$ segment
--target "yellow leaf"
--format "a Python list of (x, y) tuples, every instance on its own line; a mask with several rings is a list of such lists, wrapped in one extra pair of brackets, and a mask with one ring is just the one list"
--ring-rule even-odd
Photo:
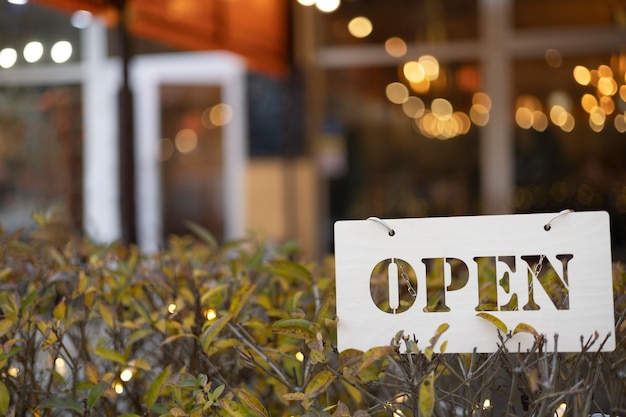
[(531, 325), (524, 323), (519, 323), (515, 328), (513, 332), (513, 334), (522, 333), (529, 333), (537, 337), (538, 333)]
[(95, 384), (99, 382), (100, 378), (99, 371), (96, 365), (91, 362), (87, 362), (85, 365), (85, 374), (88, 380), (93, 383)]
[(2, 319), (4, 320), (0, 320), (0, 337), (5, 335), (11, 328), (13, 326), (13, 322), (12, 321), (7, 319)]
[(65, 298), (63, 298), (59, 304), (53, 309), (53, 317), (59, 320), (65, 319), (67, 314), (67, 304)]
[(390, 346), (381, 346), (379, 347), (375, 347), (370, 349), (364, 353), (361, 359), (361, 363), (355, 373), (357, 374), (377, 360), (385, 356), (393, 354), (396, 351)]
[(302, 392), (297, 392), (295, 393), (288, 393), (281, 396), (284, 400), (289, 401), (300, 401), (305, 399), (306, 395)]
[(254, 396), (244, 389), (240, 389), (236, 392), (238, 396), (245, 405), (256, 413), (264, 417), (270, 417), (266, 409), (260, 401)]
[(99, 304), (98, 309), (105, 324), (110, 328), (114, 328), (114, 321), (113, 314), (110, 308), (107, 306), (103, 304)]
[(223, 399), (219, 401), (222, 408), (226, 410), (231, 417), (248, 417), (249, 414), (246, 411), (240, 404), (235, 401), (226, 399)]
[(433, 413), (435, 401), (434, 378), (434, 372), (431, 371), (423, 380), (420, 385), (419, 392), (419, 408), (421, 416), (426, 417), (431, 417)]
[(174, 408), (170, 410), (170, 414), (174, 417), (183, 417), (187, 416), (187, 413), (182, 409), (178, 407), (174, 407)]
[(475, 315), (488, 321), (498, 328), (502, 333), (508, 333), (508, 329), (505, 323), (493, 315), (488, 313), (482, 312), (480, 312)]
[(324, 392), (329, 385), (334, 381), (336, 377), (328, 370), (322, 370), (312, 378), (307, 385), (305, 389), (305, 393), (307, 398), (311, 399), (316, 397), (320, 394)]

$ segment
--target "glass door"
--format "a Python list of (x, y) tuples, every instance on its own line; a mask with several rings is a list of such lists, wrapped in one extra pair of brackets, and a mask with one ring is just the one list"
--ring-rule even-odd
[(131, 68), (135, 97), (136, 131), (137, 211), (138, 242), (144, 250), (157, 250), (168, 235), (190, 233), (186, 222), (194, 222), (206, 228), (221, 241), (243, 236), (245, 231), (245, 171), (246, 157), (245, 66), (239, 58), (229, 53), (214, 52), (153, 55), (138, 57)]

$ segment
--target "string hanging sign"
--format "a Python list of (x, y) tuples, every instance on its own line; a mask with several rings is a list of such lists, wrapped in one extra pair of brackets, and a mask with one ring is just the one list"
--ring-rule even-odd
[(339, 351), (351, 348), (362, 350), (389, 344), (400, 330), (425, 344), (445, 323), (446, 352), (495, 352), (500, 342), (498, 331), (513, 335), (503, 339), (513, 350), (530, 348), (536, 337), (544, 335), (550, 347), (552, 336), (558, 335), (558, 350), (565, 352), (582, 351), (582, 341), (594, 336), (602, 339), (601, 350), (611, 350), (615, 348), (609, 214), (605, 212), (576, 212), (565, 210), (559, 213), (486, 216), (467, 216), (434, 218), (346, 220), (335, 222), (336, 295), (338, 324), (337, 333)]

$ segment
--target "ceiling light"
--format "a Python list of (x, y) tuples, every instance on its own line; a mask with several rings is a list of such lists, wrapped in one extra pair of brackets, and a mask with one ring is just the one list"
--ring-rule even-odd
[(72, 54), (72, 46), (70, 42), (66, 41), (57, 41), (53, 46), (50, 52), (52, 60), (56, 63), (63, 63), (69, 60)]
[(17, 59), (17, 53), (15, 49), (11, 48), (5, 48), (0, 51), (0, 67), (7, 69), (12, 67), (16, 63)]
[(25, 60), (30, 63), (34, 63), (38, 61), (42, 57), (43, 53), (43, 46), (40, 42), (36, 41), (32, 41), (27, 44), (24, 48), (23, 53)]

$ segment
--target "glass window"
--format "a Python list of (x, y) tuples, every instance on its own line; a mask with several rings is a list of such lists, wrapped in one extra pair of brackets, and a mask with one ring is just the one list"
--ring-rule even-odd
[(373, 215), (384, 217), (413, 217), (472, 214), (478, 212), (478, 128), (470, 119), (477, 85), (472, 81), (477, 67), (472, 63), (442, 65), (438, 76), (429, 89), (420, 89), (419, 85), (412, 86), (400, 73), (403, 68), (373, 68), (334, 70), (327, 71), (328, 102), (324, 130), (318, 144), (318, 153), (323, 174), (329, 179), (331, 220), (351, 218), (366, 218)]
[(626, 55), (616, 53), (565, 57), (558, 67), (551, 66), (543, 59), (516, 61), (514, 65), (515, 90), (517, 94), (515, 109), (516, 131), (516, 178), (515, 209), (520, 212), (557, 211), (566, 208), (581, 210), (607, 210), (611, 215), (614, 252), (624, 253), (626, 242), (626, 142), (623, 137), (626, 130)]
[(626, 18), (626, 2), (618, 0), (552, 0), (548, 1), (542, 0), (514, 0), (514, 27), (518, 29), (543, 28), (611, 26), (623, 26)]
[(223, 193), (222, 126), (229, 121), (232, 114), (229, 107), (220, 103), (220, 87), (189, 85), (169, 85), (165, 84), (160, 87), (161, 106), (162, 136), (159, 156), (162, 164), (163, 231), (165, 235), (190, 233), (185, 223), (189, 221), (199, 224), (212, 232), (217, 239), (222, 239), (224, 230)]
[[(391, 37), (400, 37), (407, 42), (420, 41), (442, 41), (446, 40), (476, 38), (478, 33), (477, 16), (477, 0), (427, 0), (423, 1), (407, 0), (397, 0), (371, 1), (344, 1), (335, 12), (328, 14), (321, 14), (320, 40), (323, 45), (347, 45), (362, 42), (377, 44), (381, 44)], [(365, 17), (368, 21), (352, 21), (358, 17)], [(371, 23), (371, 33), (367, 28)]]
[(80, 229), (82, 222), (82, 130), (81, 87), (75, 86), (0, 88), (0, 223), (8, 230), (35, 225), (32, 218), (34, 212), (52, 209), (62, 214), (70, 226)]

